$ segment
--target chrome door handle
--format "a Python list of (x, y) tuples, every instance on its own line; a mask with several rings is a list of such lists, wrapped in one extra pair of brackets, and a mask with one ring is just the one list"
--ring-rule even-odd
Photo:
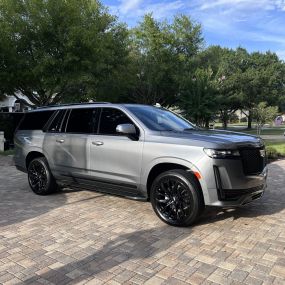
[(64, 143), (65, 140), (63, 139), (56, 139), (56, 142), (60, 143)]
[(98, 146), (100, 146), (104, 144), (103, 142), (99, 141), (93, 141), (92, 144)]

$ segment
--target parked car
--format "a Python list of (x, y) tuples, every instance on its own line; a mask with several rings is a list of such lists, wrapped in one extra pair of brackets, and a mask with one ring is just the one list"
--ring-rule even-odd
[(26, 113), (15, 134), (15, 164), (17, 168), (28, 173), (28, 180), (31, 188), (36, 194), (45, 195), (57, 191), (60, 186), (76, 187), (100, 191), (141, 200), (150, 200), (153, 208), (159, 218), (170, 225), (181, 226), (191, 225), (199, 216), (206, 205), (229, 207), (244, 205), (262, 196), (266, 185), (267, 170), (264, 143), (259, 137), (233, 132), (200, 129), (185, 119), (161, 107), (131, 104), (90, 103), (42, 108)]

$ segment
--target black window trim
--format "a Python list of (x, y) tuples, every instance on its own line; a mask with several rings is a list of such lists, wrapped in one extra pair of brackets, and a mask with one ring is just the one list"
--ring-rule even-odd
[(59, 111), (57, 110), (54, 111), (54, 112), (47, 122), (44, 126), (43, 128), (43, 132), (49, 132), (49, 130), (48, 130), (51, 124), (57, 115)]
[[(49, 120), (47, 125), (45, 127), (45, 132), (50, 133), (56, 134), (57, 133), (63, 133), (62, 130), (62, 125), (68, 110), (69, 109), (58, 109), (60, 110), (56, 110)], [(61, 112), (63, 112), (64, 113), (60, 123), (59, 131), (53, 131), (49, 130), (50, 127), (53, 122), (59, 114)]]
[(24, 113), (20, 121), (19, 122), (17, 127), (16, 128), (14, 133), (18, 132), (16, 131), (21, 131), (20, 127), (25, 118), (25, 117), (27, 113), (28, 112)]
[[(71, 112), (71, 109), (66, 109), (66, 112), (62, 120), (60, 128), (61, 132), (62, 133), (66, 133), (66, 130), (68, 123)], [(66, 120), (65, 122), (65, 118), (67, 118)], [(64, 124), (66, 125), (63, 125)]]

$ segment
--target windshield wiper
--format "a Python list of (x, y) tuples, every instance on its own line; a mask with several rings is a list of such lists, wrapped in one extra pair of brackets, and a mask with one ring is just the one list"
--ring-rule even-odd
[(178, 130), (168, 129), (164, 129), (166, 130), (160, 130), (163, 132), (178, 132)]

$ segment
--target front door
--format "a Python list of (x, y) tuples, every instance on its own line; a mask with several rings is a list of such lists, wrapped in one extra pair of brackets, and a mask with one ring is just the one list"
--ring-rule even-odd
[[(140, 183), (140, 179), (144, 136), (142, 129), (137, 140), (128, 137), (117, 133), (116, 130), (117, 125), (127, 123), (135, 125), (129, 117), (122, 111), (118, 109), (105, 107), (107, 108), (102, 108), (99, 123), (98, 134), (89, 136), (90, 156), (90, 172), (92, 177), (100, 183), (104, 183), (107, 188), (109, 187), (119, 194), (130, 195), (137, 193), (137, 189)], [(129, 193), (120, 192), (125, 191)]]

